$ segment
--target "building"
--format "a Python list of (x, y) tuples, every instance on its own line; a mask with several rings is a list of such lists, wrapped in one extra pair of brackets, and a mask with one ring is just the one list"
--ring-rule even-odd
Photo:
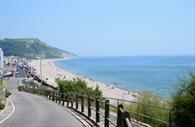
[(4, 61), (3, 56), (3, 51), (1, 47), (0, 49), (0, 68), (1, 70), (4, 66), (4, 64), (3, 59)]

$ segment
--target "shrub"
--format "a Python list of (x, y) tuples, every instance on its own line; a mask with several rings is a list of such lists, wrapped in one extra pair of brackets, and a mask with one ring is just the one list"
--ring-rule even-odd
[(3, 79), (0, 79), (0, 90), (3, 90), (4, 88), (4, 84)]
[(172, 97), (172, 120), (174, 125), (180, 127), (191, 127), (195, 125), (195, 74), (191, 73), (190, 74), (190, 79), (186, 80), (182, 80), (180, 81), (180, 85), (179, 89), (177, 89), (175, 93)]
[(29, 86), (31, 88), (39, 88), (39, 85), (36, 83), (32, 81), (30, 81)]
[(4, 109), (5, 105), (0, 102), (0, 110)]
[(94, 89), (91, 87), (87, 87), (87, 83), (85, 81), (78, 78), (71, 80), (66, 80), (56, 79), (56, 81), (59, 86), (59, 88), (60, 92), (65, 93), (81, 93), (91, 96), (102, 96), (102, 92), (100, 91), (98, 86), (97, 85), (95, 89)]
[[(144, 91), (140, 93), (139, 98), (138, 100), (140, 104), (136, 103), (124, 104), (124, 108), (128, 110), (129, 112), (133, 112), (135, 113), (131, 113), (131, 117), (135, 119), (153, 126), (166, 126), (166, 124), (157, 121), (153, 119), (150, 119), (153, 118), (158, 119), (163, 121), (168, 122), (169, 114), (169, 110), (158, 108), (152, 106), (164, 107), (168, 107), (168, 103), (164, 101), (161, 97), (155, 95), (150, 92), (146, 91)], [(146, 117), (139, 115), (139, 119), (137, 116), (137, 112), (146, 116), (148, 116), (148, 117)], [(151, 118), (147, 118), (149, 117), (150, 117)]]
[(11, 94), (6, 88), (6, 98), (10, 96)]

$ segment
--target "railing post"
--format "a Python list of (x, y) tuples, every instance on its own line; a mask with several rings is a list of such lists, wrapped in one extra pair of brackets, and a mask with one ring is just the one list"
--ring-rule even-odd
[(49, 94), (50, 98), (49, 96), (49, 99), (52, 100), (52, 91), (50, 91)]
[(109, 100), (105, 100), (105, 123), (104, 121), (105, 127), (109, 127)]
[(76, 109), (78, 109), (78, 95), (76, 93)]
[(48, 91), (45, 91), (44, 94), (47, 99), (48, 97)]
[(65, 98), (64, 93), (62, 93), (62, 104), (64, 107), (64, 100)]
[(88, 117), (91, 117), (91, 99), (92, 98), (88, 97)]
[(84, 97), (82, 93), (81, 98), (81, 112), (84, 112)]
[(126, 111), (124, 111), (123, 114), (123, 121), (124, 125), (123, 123), (124, 127), (131, 127), (131, 125), (130, 121), (131, 123), (130, 118), (130, 113)]
[(119, 104), (121, 105), (118, 105), (117, 110), (117, 127), (122, 127), (122, 114), (121, 109), (123, 109), (123, 105)]
[(69, 95), (67, 93), (67, 108), (69, 105)]
[(72, 94), (71, 97), (71, 108), (73, 108), (73, 99), (74, 99)]
[(51, 91), (49, 91), (49, 100), (51, 100)]
[(58, 95), (59, 97), (58, 98), (59, 100), (59, 104), (61, 104), (61, 95), (60, 91)]
[(48, 98), (50, 101), (50, 91), (48, 91)]
[(96, 123), (99, 122), (100, 122), (99, 116), (100, 118), (99, 114), (100, 116), (99, 111), (99, 99), (100, 98), (96, 97)]
[(55, 99), (55, 94), (53, 90), (52, 92), (52, 101), (56, 100)]
[(54, 103), (56, 99), (56, 94), (54, 90)]
[(131, 127), (130, 114), (128, 111), (123, 110), (123, 106), (122, 105), (118, 105), (117, 110), (117, 127)]
[(49, 94), (48, 92), (49, 91), (45, 91), (45, 95), (47, 99)]
[(57, 92), (55, 92), (55, 101), (56, 103), (58, 99), (57, 95)]
[(52, 91), (50, 91), (50, 100), (54, 99), (53, 98)]

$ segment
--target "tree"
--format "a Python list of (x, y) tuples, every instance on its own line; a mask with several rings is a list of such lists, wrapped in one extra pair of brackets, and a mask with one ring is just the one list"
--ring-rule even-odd
[(172, 98), (172, 120), (174, 125), (180, 127), (191, 127), (195, 125), (195, 74), (191, 73), (190, 74), (190, 78), (187, 80), (181, 80), (179, 90), (178, 88)]
[(66, 80), (56, 79), (56, 81), (59, 87), (60, 92), (65, 93), (82, 93), (86, 95), (93, 96), (102, 96), (102, 91), (100, 91), (98, 85), (94, 90), (92, 87), (88, 87), (86, 82), (85, 81), (78, 78), (71, 80)]

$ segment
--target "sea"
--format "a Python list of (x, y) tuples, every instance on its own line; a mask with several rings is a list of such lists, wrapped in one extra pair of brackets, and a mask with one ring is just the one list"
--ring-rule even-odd
[(115, 86), (126, 90), (139, 92), (144, 91), (149, 91), (153, 93), (166, 99), (169, 99), (178, 87), (181, 80), (189, 78), (189, 73), (191, 72), (195, 73), (195, 56), (191, 55), (192, 56), (126, 56), (104, 57), (77, 57), (65, 60), (59, 60), (55, 62), (55, 65), (61, 68), (70, 72), (84, 76), (107, 84), (111, 84)]

